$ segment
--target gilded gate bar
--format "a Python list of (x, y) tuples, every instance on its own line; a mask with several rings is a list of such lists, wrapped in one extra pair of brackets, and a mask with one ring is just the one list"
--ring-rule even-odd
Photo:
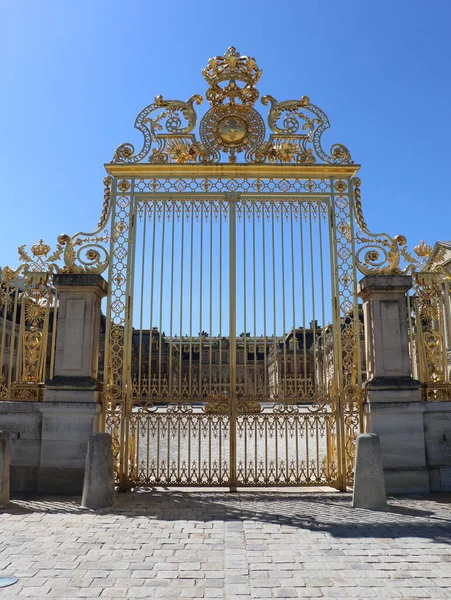
[[(221, 193), (150, 192), (157, 186), (155, 180), (134, 180), (135, 193), (122, 179), (118, 185), (131, 195), (126, 202), (121, 191), (121, 205), (132, 206), (129, 242), (133, 247), (128, 302), (117, 303), (124, 281), (116, 276), (119, 290), (111, 295), (106, 322), (114, 323), (116, 311), (124, 311), (127, 344), (113, 349), (127, 354), (119, 364), (128, 364), (124, 423), (117, 423), (118, 408), (112, 404), (107, 412), (107, 424), (118, 434), (120, 427), (125, 439), (117, 445), (127, 457), (128, 480), (136, 484), (262, 484), (266, 485), (328, 483), (339, 485), (338, 464), (337, 398), (330, 397), (336, 387), (328, 339), (333, 331), (334, 307), (332, 293), (336, 266), (329, 181), (258, 181), (259, 188), (298, 188), (298, 192), (225, 193), (224, 188), (253, 188), (255, 181), (217, 181), (210, 187), (221, 187)], [(127, 227), (128, 212), (114, 229), (123, 232)], [(229, 321), (224, 328), (223, 306), (228, 307)], [(216, 255), (219, 259), (216, 281), (212, 275)], [(174, 313), (181, 315), (177, 331), (174, 327)], [(194, 307), (193, 290), (199, 285), (199, 294)], [(210, 332), (204, 332), (202, 322), (208, 321)], [(218, 319), (218, 331), (213, 332), (213, 319)], [(143, 277), (147, 271), (149, 278), (148, 291)], [(213, 251), (215, 233), (220, 245)], [(116, 256), (123, 259), (122, 243)], [(149, 305), (149, 315), (144, 317), (144, 306)], [(255, 258), (258, 246), (263, 259)], [(181, 180), (174, 180), (173, 186), (181, 187)], [(111, 353), (106, 353), (111, 372)], [(355, 281), (351, 274), (345, 284)], [(229, 287), (223, 293), (228, 275)]]

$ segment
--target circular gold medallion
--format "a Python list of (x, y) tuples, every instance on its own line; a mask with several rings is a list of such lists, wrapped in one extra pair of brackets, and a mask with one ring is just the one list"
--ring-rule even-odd
[(201, 141), (208, 150), (219, 157), (219, 152), (227, 152), (233, 154), (248, 151), (259, 146), (264, 141), (265, 129), (263, 120), (259, 114), (254, 108), (242, 105), (213, 106), (204, 116), (200, 124), (200, 133)]
[(243, 141), (247, 134), (247, 124), (241, 117), (232, 115), (232, 116), (223, 118), (218, 124), (218, 134), (223, 141), (231, 145), (238, 144)]

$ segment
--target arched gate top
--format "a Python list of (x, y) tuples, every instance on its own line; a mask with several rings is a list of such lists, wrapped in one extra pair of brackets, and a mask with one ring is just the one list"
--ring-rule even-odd
[(204, 95), (211, 106), (199, 120), (196, 109), (204, 100), (201, 95), (195, 94), (186, 101), (166, 100), (160, 95), (149, 105), (140, 112), (134, 126), (143, 134), (143, 146), (137, 152), (131, 143), (121, 144), (114, 153), (112, 164), (151, 163), (155, 165), (210, 164), (225, 163), (296, 165), (353, 165), (349, 150), (343, 144), (333, 144), (327, 153), (322, 146), (322, 134), (331, 126), (325, 113), (305, 96), (298, 100), (277, 101), (272, 95), (266, 95), (261, 98), (261, 103), (270, 108), (265, 118), (256, 108), (259, 92), (256, 87), (262, 73), (254, 58), (241, 55), (234, 47), (230, 47), (224, 55), (211, 58), (202, 73), (209, 87)]

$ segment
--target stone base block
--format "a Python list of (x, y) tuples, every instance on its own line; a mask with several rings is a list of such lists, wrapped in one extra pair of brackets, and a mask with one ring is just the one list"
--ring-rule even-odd
[[(442, 478), (440, 471), (443, 467), (443, 478), (448, 478), (445, 474), (447, 467), (451, 468), (451, 402), (429, 402), (425, 404), (426, 411), (424, 415), (424, 423), (425, 439), (427, 463), (430, 469), (437, 472), (435, 475), (431, 473), (431, 486), (435, 480), (440, 482)], [(433, 487), (438, 487), (435, 483)]]
[(88, 442), (88, 440), (76, 441), (69, 440), (65, 442), (62, 440), (43, 440), (41, 448), (41, 457), (40, 466), (53, 468), (57, 467), (63, 469), (84, 468), (85, 464)]
[(451, 492), (451, 467), (445, 466), (447, 467), (440, 467), (430, 468), (429, 472), (430, 492)]
[(423, 415), (424, 409), (421, 403), (410, 403), (398, 408), (390, 405), (371, 407), (371, 412), (365, 413), (365, 431), (377, 433), (380, 438), (383, 457), (384, 469), (420, 469), (426, 467), (426, 460), (424, 436)]
[(11, 448), (10, 432), (5, 432), (0, 430), (0, 507), (7, 505), (9, 503), (10, 495), (10, 470)]
[(430, 489), (429, 484), (429, 474), (427, 469), (384, 469), (385, 488), (388, 494), (429, 493)]
[(42, 467), (38, 470), (36, 488), (37, 493), (56, 494), (81, 495), (83, 490), (84, 468), (69, 468), (47, 467)]
[(11, 492), (18, 493), (34, 494), (36, 492), (38, 467), (36, 466), (11, 466), (11, 479), (10, 483), (11, 487)]
[(11, 435), (11, 440), (41, 440), (42, 417), (41, 410), (42, 403), (21, 401), (0, 401), (0, 430), (9, 431)]
[(42, 403), (33, 402), (1, 401), (0, 406), (0, 429), (8, 431), (11, 435), (11, 465), (10, 480), (11, 492), (26, 493), (36, 493), (36, 477), (40, 461), (42, 430), (42, 415), (41, 411)]
[(37, 491), (41, 493), (82, 494), (84, 472), (87, 448), (90, 435), (98, 430), (101, 407), (97, 400), (97, 393), (93, 391), (73, 391), (69, 390), (64, 392), (65, 397), (63, 401), (57, 401), (58, 395), (55, 390), (45, 390), (45, 401), (42, 405), (42, 436), (40, 460), (40, 466), (37, 476)]

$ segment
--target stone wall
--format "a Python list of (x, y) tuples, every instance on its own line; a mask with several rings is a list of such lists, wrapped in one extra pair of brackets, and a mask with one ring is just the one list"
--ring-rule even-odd
[(1, 401), (0, 406), (0, 430), (11, 433), (11, 492), (41, 493), (81, 493), (88, 440), (92, 433), (99, 431), (100, 403), (60, 402), (27, 402)]
[[(98, 430), (99, 403), (95, 408), (64, 402), (54, 419), (55, 404), (51, 407), (45, 403), (2, 401), (0, 405), (0, 429), (11, 432), (11, 492), (16, 493), (54, 492), (81, 493), (85, 459), (88, 440), (91, 433)], [(426, 463), (430, 492), (451, 491), (451, 402), (421, 403), (414, 405), (415, 413), (420, 407), (424, 429), (424, 446), (418, 445), (419, 431), (412, 429), (410, 404), (401, 404), (397, 407), (389, 404), (382, 413), (367, 415), (370, 420), (368, 429), (385, 430), (381, 435), (381, 445), (385, 462), (390, 465), (385, 471), (386, 486), (389, 492), (410, 491), (414, 492), (420, 489), (415, 486), (415, 464), (420, 467), (416, 476), (420, 477)], [(402, 463), (403, 450), (412, 454), (408, 467)], [(62, 418), (63, 411), (67, 411), (67, 419)], [(414, 422), (415, 427), (419, 424), (415, 417)], [(64, 456), (60, 453), (64, 447)]]
[(35, 492), (37, 488), (37, 478), (40, 465), (42, 433), (42, 422), (41, 403), (27, 402), (1, 401), (0, 406), (0, 429), (11, 433), (11, 492)]
[(436, 403), (425, 403), (424, 424), (426, 462), (428, 466), (429, 474), (430, 489), (432, 492), (441, 491), (451, 491), (451, 402), (438, 402)]

